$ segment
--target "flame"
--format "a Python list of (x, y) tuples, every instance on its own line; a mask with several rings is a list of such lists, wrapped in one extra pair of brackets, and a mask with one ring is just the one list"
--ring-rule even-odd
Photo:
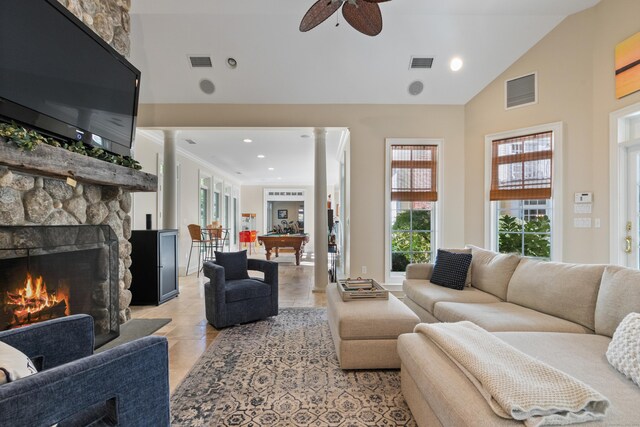
[(67, 297), (68, 293), (61, 289), (56, 292), (48, 292), (42, 276), (39, 276), (34, 280), (30, 273), (27, 272), (23, 288), (14, 293), (8, 293), (8, 302), (14, 307), (13, 314), (18, 318), (25, 318), (34, 320), (38, 318), (38, 314), (44, 310), (59, 305), (63, 300), (66, 304), (65, 315), (69, 315), (69, 307)]

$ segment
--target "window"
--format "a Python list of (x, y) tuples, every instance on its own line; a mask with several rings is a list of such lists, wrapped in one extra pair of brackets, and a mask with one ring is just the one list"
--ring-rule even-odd
[(404, 140), (388, 140), (388, 211), (387, 215), (388, 229), (388, 249), (387, 266), (388, 276), (399, 276), (404, 274), (406, 267), (409, 263), (430, 262), (434, 259), (436, 219), (438, 168), (438, 145), (422, 143), (396, 143)]
[(202, 227), (206, 227), (209, 222), (210, 218), (210, 186), (211, 178), (200, 178), (199, 195), (199, 222)]
[(559, 187), (561, 124), (554, 124), (487, 137), (489, 164), (489, 200), (491, 212), (490, 236), (491, 248), (504, 253), (517, 253), (527, 256), (545, 259), (558, 259), (561, 254), (559, 242), (560, 238), (554, 239), (554, 235), (559, 236), (554, 225), (562, 223), (558, 219), (560, 210), (553, 200), (559, 200)]

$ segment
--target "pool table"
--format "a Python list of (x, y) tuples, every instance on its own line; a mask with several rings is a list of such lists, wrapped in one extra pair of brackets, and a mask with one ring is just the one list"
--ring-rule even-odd
[(272, 250), (275, 249), (275, 257), (278, 257), (279, 253), (278, 252), (279, 248), (293, 248), (295, 251), (296, 265), (300, 265), (300, 258), (304, 244), (309, 241), (309, 234), (287, 234), (269, 233), (267, 234), (257, 236), (258, 242), (265, 247), (266, 253), (266, 259), (270, 261)]

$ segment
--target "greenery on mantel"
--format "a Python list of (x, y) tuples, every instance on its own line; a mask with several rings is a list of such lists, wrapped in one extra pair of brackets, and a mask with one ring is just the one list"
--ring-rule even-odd
[(32, 151), (36, 148), (38, 144), (43, 143), (51, 146), (63, 148), (69, 151), (73, 152), (104, 161), (137, 170), (142, 168), (139, 162), (128, 156), (115, 155), (96, 147), (90, 148), (86, 146), (80, 141), (69, 142), (59, 141), (53, 138), (45, 136), (33, 130), (29, 130), (13, 122), (11, 123), (0, 122), (0, 136), (5, 138), (7, 142), (13, 142), (20, 148), (27, 151)]

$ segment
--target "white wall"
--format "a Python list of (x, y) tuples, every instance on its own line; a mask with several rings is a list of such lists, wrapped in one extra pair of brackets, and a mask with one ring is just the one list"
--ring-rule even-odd
[[(191, 239), (188, 232), (187, 226), (192, 223), (199, 224), (199, 178), (201, 174), (213, 176), (237, 188), (241, 187), (239, 183), (230, 176), (209, 164), (184, 153), (178, 150), (177, 160), (180, 168), (178, 195), (179, 268), (181, 276), (185, 272), (191, 243)], [(162, 162), (163, 154), (163, 147), (161, 142), (143, 131), (138, 130), (136, 134), (134, 158), (141, 163), (143, 171), (158, 175), (158, 157)], [(158, 217), (158, 200), (162, 200), (162, 179), (159, 175), (159, 193), (133, 193), (133, 209), (132, 213), (133, 229), (145, 229), (145, 214), (153, 213), (153, 228), (158, 229)], [(194, 249), (194, 254), (190, 266), (190, 271), (194, 272), (197, 265), (197, 254)], [(238, 217), (238, 226), (241, 221)], [(232, 236), (229, 237), (233, 243)]]

